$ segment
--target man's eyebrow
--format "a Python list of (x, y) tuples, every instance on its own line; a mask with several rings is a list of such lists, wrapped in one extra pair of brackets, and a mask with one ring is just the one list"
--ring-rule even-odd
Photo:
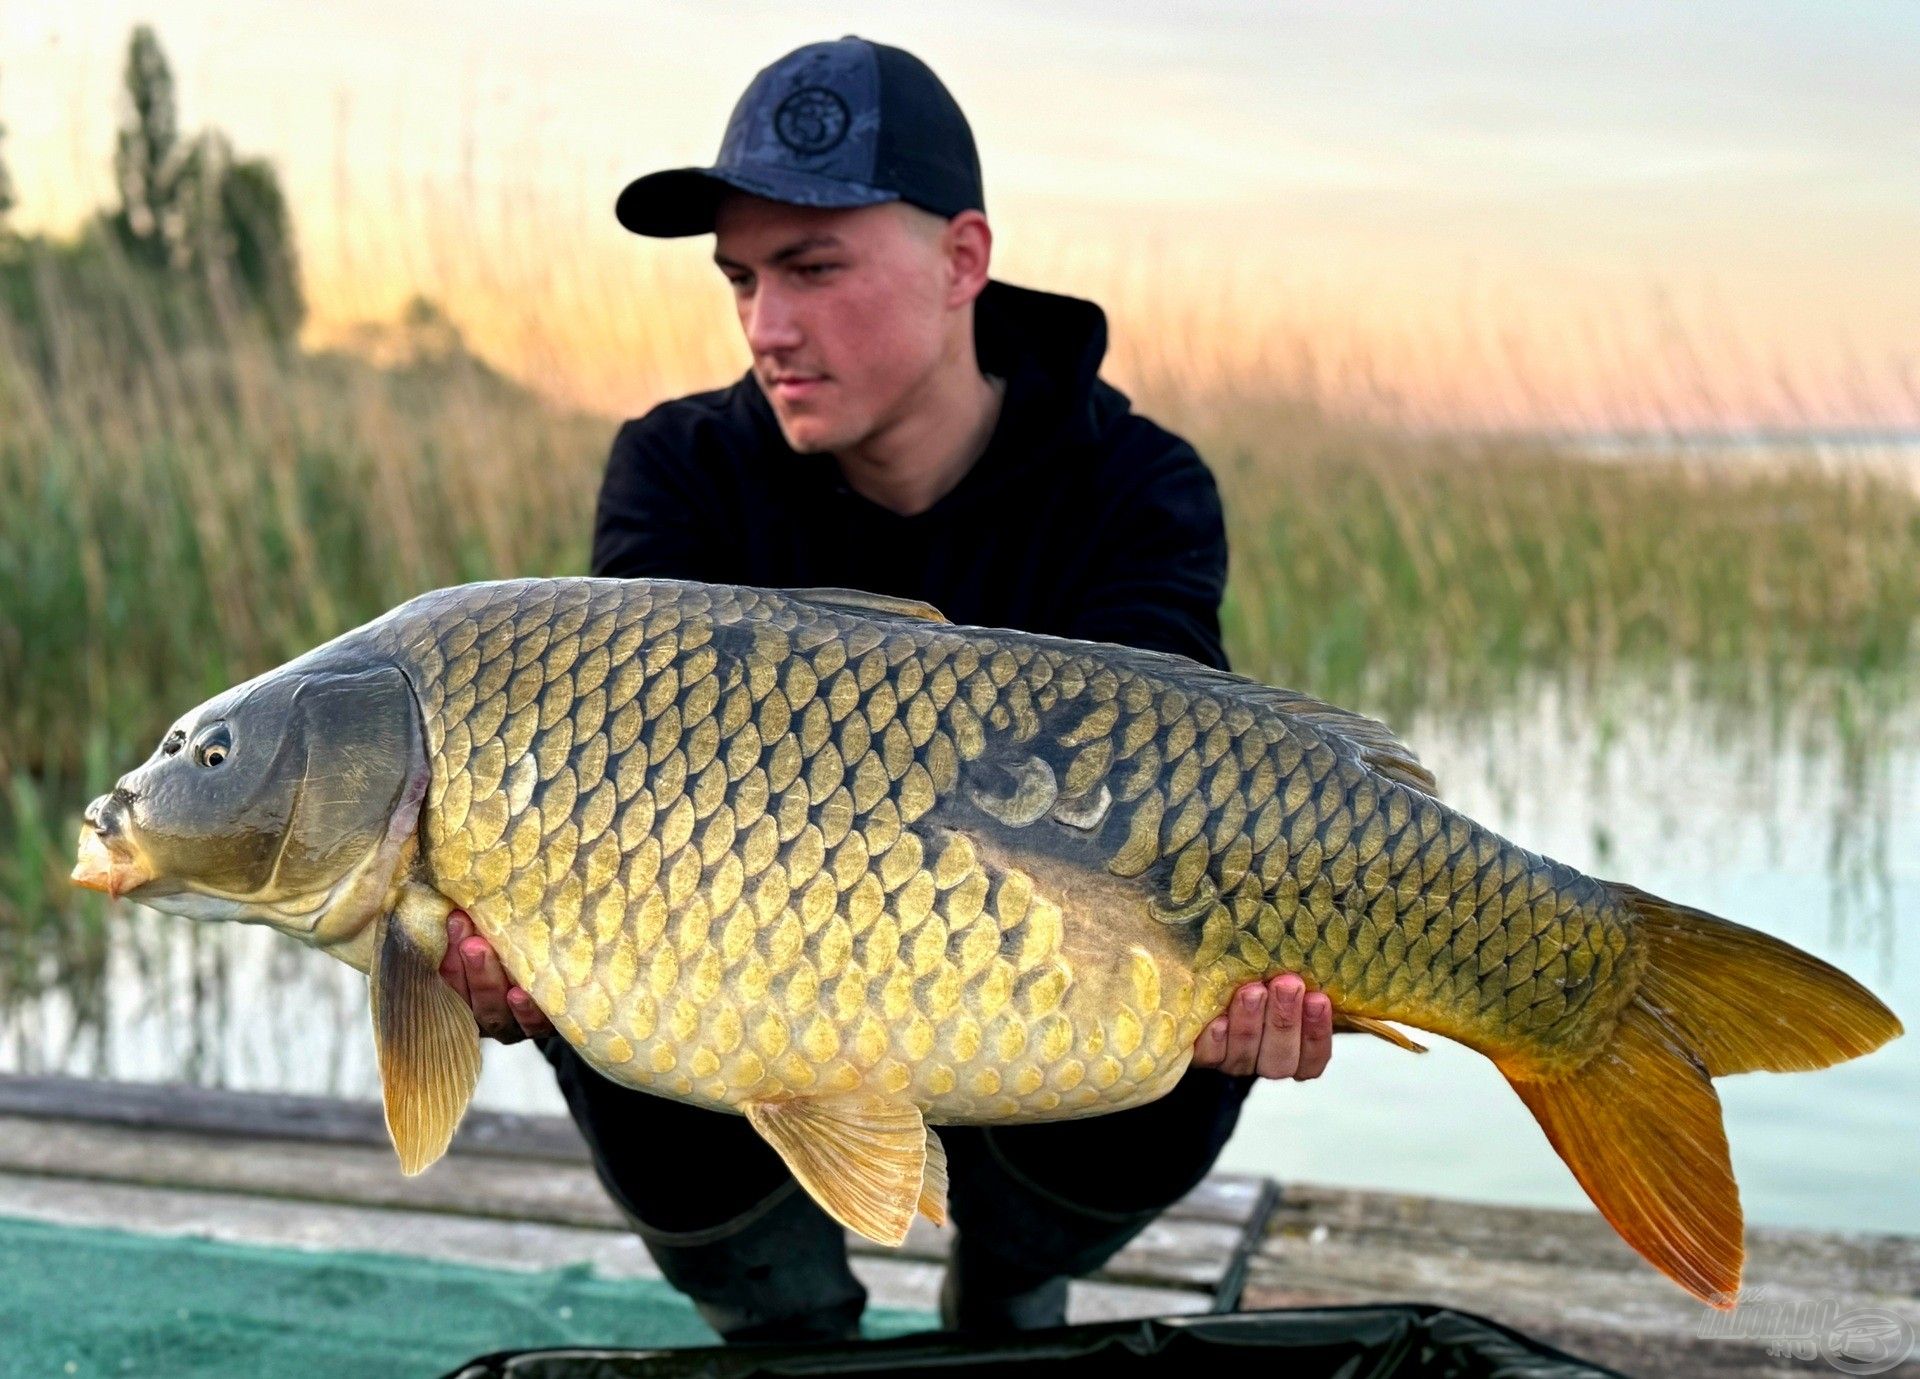
[[(814, 250), (844, 248), (843, 242), (836, 236), (826, 233), (809, 234), (784, 246), (769, 256), (768, 262), (777, 265)], [(745, 269), (746, 266), (728, 258), (716, 250), (713, 261), (723, 269)]]

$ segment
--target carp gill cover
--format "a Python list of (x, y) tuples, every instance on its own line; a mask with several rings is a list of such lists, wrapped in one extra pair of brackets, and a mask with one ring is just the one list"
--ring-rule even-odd
[(418, 1172), (444, 1153), (471, 1096), (481, 1057), (473, 1015), (437, 974), (451, 909), (465, 909), (508, 971), (597, 1070), (626, 1085), (747, 1117), (827, 1211), (872, 1239), (898, 1244), (916, 1212), (943, 1217), (945, 1162), (934, 1126), (1086, 1117), (1157, 1099), (1185, 1073), (1196, 1037), (1240, 983), (1291, 970), (1332, 998), (1338, 1023), (1418, 1048), (1388, 1020), (1456, 1039), (1494, 1060), (1605, 1217), (1648, 1260), (1701, 1299), (1728, 1306), (1743, 1263), (1742, 1215), (1711, 1078), (1741, 1071), (1813, 1069), (1865, 1054), (1901, 1032), (1894, 1015), (1844, 973), (1773, 938), (1528, 853), (1447, 807), (1411, 751), (1374, 720), (1175, 656), (1011, 631), (949, 625), (928, 606), (843, 590), (783, 591), (660, 580), (551, 579), (465, 585), (424, 595), (185, 714), (150, 759), (89, 807), (74, 880), (182, 916), (267, 923), (367, 971), (388, 1123), (405, 1172)]

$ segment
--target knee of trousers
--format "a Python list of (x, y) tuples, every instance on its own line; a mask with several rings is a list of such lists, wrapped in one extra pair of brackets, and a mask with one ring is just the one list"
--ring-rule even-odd
[(949, 1143), (950, 1212), (958, 1237), (950, 1264), (963, 1291), (991, 1293), (1026, 1290), (1047, 1277), (1084, 1275), (1099, 1268), (1161, 1214), (1161, 1206), (1135, 1211), (1107, 1211), (1077, 1203), (1025, 1177), (983, 1132), (974, 1145)]
[[(541, 1044), (590, 1150), (599, 1180), (671, 1285), (693, 1300), (701, 1314), (724, 1338), (810, 1315), (822, 1319), (822, 1336), (855, 1324), (868, 1296), (847, 1264), (844, 1230), (812, 1201), (743, 1119), (688, 1106), (611, 1084), (556, 1038)], [(672, 1226), (651, 1219), (669, 1192), (699, 1197), (698, 1208), (667, 1216)], [(696, 1181), (702, 1167), (729, 1177), (726, 1183)], [(673, 1158), (666, 1163), (662, 1136), (672, 1145)], [(634, 1141), (643, 1136), (656, 1141), (655, 1149)]]
[(952, 1214), (962, 1242), (959, 1264), (971, 1268), (970, 1256), (1021, 1262), (1031, 1271), (1079, 1276), (1101, 1266), (1207, 1175), (1236, 1124), (1245, 1090), (1237, 1081), (1197, 1069), (1162, 1101), (1103, 1117), (1028, 1126), (979, 1128), (947, 1136)]
[(708, 1229), (686, 1232), (659, 1231), (629, 1213), (629, 1220), (667, 1281), (694, 1301), (703, 1316), (723, 1338), (806, 1317), (837, 1318), (843, 1326), (855, 1326), (869, 1295), (849, 1268), (844, 1231), (792, 1181), (734, 1219)]

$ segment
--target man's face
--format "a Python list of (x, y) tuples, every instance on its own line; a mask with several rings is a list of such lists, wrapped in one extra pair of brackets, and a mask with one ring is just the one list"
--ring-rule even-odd
[(799, 207), (738, 193), (727, 196), (716, 217), (716, 261), (731, 283), (756, 375), (792, 448), (802, 453), (850, 450), (910, 409), (915, 389), (939, 363), (946, 340), (951, 283), (941, 233), (945, 222), (900, 203), (842, 210)]

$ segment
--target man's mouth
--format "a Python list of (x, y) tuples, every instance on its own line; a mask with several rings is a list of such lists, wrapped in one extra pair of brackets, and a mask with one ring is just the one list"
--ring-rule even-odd
[(775, 396), (783, 400), (796, 400), (810, 395), (821, 387), (828, 380), (825, 375), (790, 373), (774, 375), (771, 381), (771, 388)]

